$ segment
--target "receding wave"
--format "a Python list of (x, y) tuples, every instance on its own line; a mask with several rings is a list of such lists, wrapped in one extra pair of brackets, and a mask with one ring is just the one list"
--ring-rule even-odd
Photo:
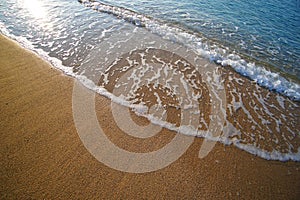
[(248, 77), (259, 85), (284, 95), (294, 100), (299, 101), (300, 99), (300, 85), (287, 79), (277, 73), (269, 70), (262, 66), (259, 66), (254, 63), (241, 58), (241, 56), (234, 53), (221, 45), (211, 42), (207, 42), (208, 39), (196, 33), (193, 33), (182, 28), (153, 18), (127, 9), (89, 0), (78, 0), (84, 5), (100, 12), (111, 14), (118, 17), (139, 27), (143, 27), (152, 32), (172, 41), (182, 44), (195, 50), (198, 54), (207, 58), (214, 62), (223, 66), (229, 66), (242, 75)]

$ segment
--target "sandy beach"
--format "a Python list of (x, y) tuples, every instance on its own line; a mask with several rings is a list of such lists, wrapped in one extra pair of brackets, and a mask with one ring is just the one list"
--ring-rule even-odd
[[(184, 154), (175, 162), (165, 168), (153, 172), (138, 174), (122, 172), (110, 168), (98, 161), (87, 151), (79, 137), (74, 124), (72, 108), (72, 96), (74, 79), (66, 76), (54, 68), (37, 56), (21, 47), (15, 42), (1, 35), (0, 42), (0, 130), (1, 139), (0, 190), (1, 199), (296, 199), (300, 199), (300, 163), (291, 161), (285, 162), (265, 160), (232, 146), (225, 146), (218, 142), (209, 155), (202, 159), (198, 159), (199, 149), (204, 139), (197, 138)], [(111, 113), (110, 100), (96, 94), (96, 107), (98, 119), (111, 140), (120, 147), (133, 151), (147, 152), (161, 147), (173, 138), (175, 133), (164, 129), (158, 136), (140, 141), (124, 134), (117, 127)], [(142, 124), (145, 119), (134, 116), (135, 120)], [(247, 123), (241, 119), (239, 124)], [(289, 126), (287, 123), (281, 126)]]

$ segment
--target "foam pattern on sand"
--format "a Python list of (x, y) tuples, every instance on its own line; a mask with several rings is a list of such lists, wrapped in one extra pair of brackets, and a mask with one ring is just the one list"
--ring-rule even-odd
[[(241, 59), (238, 55), (231, 54), (227, 55), (225, 50), (219, 47), (213, 48), (206, 45), (202, 38), (176, 27), (167, 25), (155, 20), (121, 8), (112, 7), (98, 3), (85, 1), (85, 5), (99, 10), (104, 9), (110, 9), (113, 14), (133, 23), (122, 23), (122, 19), (111, 21), (106, 19), (99, 35), (96, 39), (87, 34), (88, 30), (94, 32), (93, 25), (88, 29), (68, 37), (68, 31), (64, 30), (64, 35), (57, 37), (52, 36), (54, 39), (41, 45), (39, 40), (34, 42), (26, 35), (16, 35), (1, 22), (0, 26), (1, 32), (16, 40), (26, 48), (32, 50), (68, 75), (73, 76), (88, 88), (109, 98), (113, 101), (130, 108), (138, 115), (144, 116), (153, 123), (180, 133), (204, 138), (226, 144), (231, 144), (252, 154), (257, 155), (263, 158), (283, 161), (290, 160), (300, 161), (300, 145), (299, 102), (290, 99), (262, 88), (248, 79), (227, 68), (223, 68), (216, 64), (229, 65), (243, 75), (252, 77), (258, 83), (271, 89), (275, 89), (293, 99), (299, 100), (299, 86), (286, 80), (278, 75)], [(56, 41), (61, 36), (63, 40)], [(91, 12), (88, 8), (85, 12)]]

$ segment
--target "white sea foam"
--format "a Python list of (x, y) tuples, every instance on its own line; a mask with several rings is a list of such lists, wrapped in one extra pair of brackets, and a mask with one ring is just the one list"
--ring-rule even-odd
[(228, 50), (220, 45), (209, 45), (205, 42), (207, 39), (201, 36), (188, 32), (183, 29), (152, 18), (121, 7), (118, 7), (88, 0), (80, 0), (84, 5), (100, 12), (103, 12), (114, 15), (127, 21), (135, 25), (144, 27), (153, 33), (158, 34), (164, 38), (181, 44), (196, 50), (199, 54), (223, 66), (231, 66), (236, 71), (244, 76), (248, 77), (258, 84), (271, 90), (274, 90), (283, 95), (289, 97), (294, 100), (299, 101), (300, 99), (300, 85), (285, 78), (280, 75), (254, 63), (248, 62), (243, 59), (238, 55), (234, 54), (228, 54)]
[(31, 42), (24, 37), (20, 36), (16, 36), (10, 33), (10, 32), (2, 22), (0, 22), (0, 32), (12, 39), (16, 41), (24, 48), (29, 50), (45, 60), (51, 65), (58, 69), (62, 71), (67, 75), (71, 76), (75, 76), (71, 67), (67, 67), (62, 64), (62, 61), (54, 57), (50, 57), (48, 54), (48, 53), (41, 49), (35, 48)]

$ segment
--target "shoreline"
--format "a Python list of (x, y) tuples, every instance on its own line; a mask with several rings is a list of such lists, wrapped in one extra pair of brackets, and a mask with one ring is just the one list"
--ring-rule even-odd
[[(218, 143), (206, 158), (199, 159), (197, 154), (204, 139), (196, 138), (191, 146), (178, 160), (167, 167), (157, 171), (143, 174), (134, 174), (117, 171), (106, 166), (95, 159), (86, 149), (79, 138), (74, 124), (72, 112), (72, 96), (74, 79), (63, 74), (32, 53), (22, 48), (15, 42), (1, 35), (0, 40), (1, 45), (0, 54), (0, 88), (1, 157), (1, 197), (6, 199), (23, 198), (43, 198), (47, 199), (60, 198), (117, 199), (146, 197), (150, 199), (182, 198), (213, 199), (297, 199), (300, 195), (300, 163), (291, 161), (286, 162), (274, 161), (268, 161), (250, 154), (231, 145), (227, 146)], [(146, 151), (157, 148), (165, 144), (174, 136), (174, 132), (163, 129), (163, 134), (151, 140), (139, 142), (130, 137), (126, 137), (117, 127), (111, 114), (110, 100), (96, 94), (96, 106), (98, 119), (103, 124), (103, 128), (109, 132), (109, 138), (119, 146), (136, 151)], [(144, 120), (137, 117), (137, 122)]]

